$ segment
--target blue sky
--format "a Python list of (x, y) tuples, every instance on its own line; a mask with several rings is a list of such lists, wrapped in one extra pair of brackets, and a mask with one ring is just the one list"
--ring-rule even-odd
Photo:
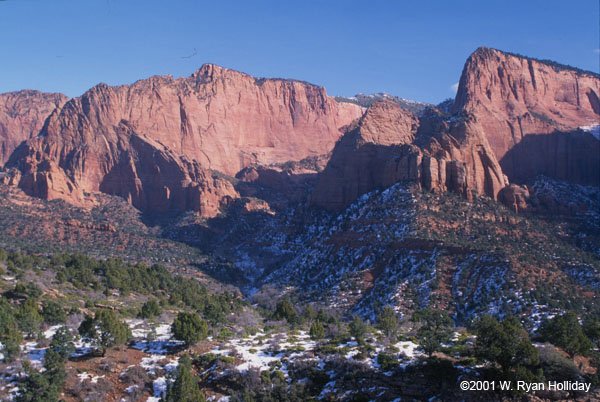
[(157, 74), (170, 74), (176, 77), (189, 75), (207, 61), (262, 77), (280, 77), (301, 79), (325, 86), (329, 94), (350, 96), (359, 93), (387, 92), (403, 97), (436, 103), (454, 95), (452, 85), (458, 81), (464, 62), (470, 53), (481, 45), (541, 58), (546, 58), (597, 72), (600, 68), (600, 13), (598, 0), (542, 0), (436, 1), (432, 0), (362, 1), (280, 1), (118, 0), (4, 0), (0, 5), (0, 92), (29, 88), (77, 96), (100, 81), (113, 85), (128, 83)]

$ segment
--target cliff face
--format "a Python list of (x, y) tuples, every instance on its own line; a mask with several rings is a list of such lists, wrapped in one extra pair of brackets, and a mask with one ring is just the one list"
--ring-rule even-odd
[(484, 134), (507, 176), (513, 181), (526, 181), (541, 173), (571, 182), (599, 185), (600, 180), (600, 142), (590, 134), (578, 129), (579, 127), (600, 124), (600, 77), (596, 74), (576, 70), (548, 62), (542, 62), (501, 52), (493, 49), (481, 48), (473, 53), (466, 62), (460, 81), (454, 108), (455, 113), (466, 112), (477, 116)]
[(431, 191), (455, 191), (469, 198), (473, 191), (495, 198), (500, 190), (506, 183), (501, 169), (481, 132), (481, 128), (475, 119), (467, 118), (451, 123), (445, 121), (433, 111), (418, 119), (410, 112), (393, 103), (384, 101), (372, 105), (364, 115), (344, 136), (335, 147), (329, 163), (318, 179), (311, 197), (311, 204), (333, 211), (341, 211), (359, 196), (375, 189), (388, 187), (399, 181), (411, 181)]
[[(434, 191), (453, 190), (469, 198), (473, 192), (496, 198), (510, 180), (519, 184), (542, 174), (574, 183), (600, 184), (600, 140), (594, 135), (579, 128), (600, 124), (600, 80), (598, 75), (480, 47), (468, 58), (461, 79), (451, 117), (430, 107), (418, 117), (390, 101), (375, 102), (363, 116), (364, 109), (351, 103), (337, 103), (320, 87), (294, 80), (258, 79), (242, 73), (207, 64), (188, 78), (154, 77), (128, 85), (113, 87), (101, 84), (69, 102), (62, 95), (46, 95), (34, 92), (0, 97), (0, 133), (3, 159), (20, 143), (5, 165), (13, 170), (2, 177), (2, 182), (16, 183), (29, 194), (49, 199), (58, 198), (83, 205), (87, 193), (98, 191), (123, 196), (140, 209), (150, 211), (196, 209), (206, 216), (214, 216), (220, 207), (239, 196), (237, 190), (215, 170), (231, 177), (243, 171), (241, 191), (246, 197), (273, 187), (295, 199), (302, 199), (314, 178), (307, 171), (294, 174), (271, 168), (279, 163), (327, 154), (336, 145), (326, 169), (319, 175), (310, 203), (338, 211), (363, 193), (407, 179)], [(517, 209), (523, 209), (524, 196), (513, 188), (502, 192), (500, 198)], [(343, 126), (346, 133), (337, 145)]]
[(518, 186), (508, 186), (509, 181), (524, 182), (542, 174), (570, 182), (599, 185), (600, 181), (600, 143), (598, 136), (579, 128), (600, 124), (600, 80), (598, 75), (577, 70), (549, 62), (542, 62), (481, 47), (469, 57), (464, 68), (451, 118), (432, 108), (422, 114), (420, 119), (388, 102), (377, 103), (370, 107), (365, 115), (336, 145), (330, 162), (318, 181), (311, 197), (311, 203), (333, 211), (340, 211), (361, 195), (378, 188), (385, 188), (400, 180), (408, 180), (435, 191), (453, 190), (469, 198), (473, 192), (499, 199), (514, 210), (525, 210), (526, 189)]
[(37, 135), (42, 127), (45, 120), (54, 110), (61, 107), (69, 99), (66, 95), (54, 93), (44, 93), (32, 90), (24, 90), (22, 91), (0, 94), (0, 167), (2, 167), (16, 147), (22, 142)]
[(339, 128), (348, 124), (362, 113), (361, 107), (349, 104), (339, 104), (327, 96), (324, 89), (310, 84), (287, 80), (258, 80), (248, 75), (211, 65), (205, 65), (189, 78), (154, 77), (129, 85), (114, 87), (101, 84), (65, 104), (61, 110), (52, 114), (38, 137), (30, 140), (14, 152), (7, 166), (17, 168), (23, 173), (19, 185), (29, 194), (46, 198), (61, 198), (74, 203), (83, 202), (85, 193), (97, 191), (123, 196), (141, 210), (160, 211), (168, 209), (196, 209), (208, 216), (215, 215), (219, 205), (237, 194), (229, 182), (223, 179), (212, 179), (212, 169), (232, 176), (241, 169), (253, 163), (268, 164), (300, 159), (329, 152), (341, 134)]

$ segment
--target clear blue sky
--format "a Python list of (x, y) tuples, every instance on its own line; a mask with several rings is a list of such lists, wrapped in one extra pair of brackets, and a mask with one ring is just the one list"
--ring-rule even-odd
[(0, 0), (0, 92), (27, 88), (62, 92), (75, 97), (100, 81), (113, 85), (128, 83), (157, 74), (170, 74), (176, 77), (189, 75), (207, 61), (262, 77), (281, 77), (301, 79), (325, 86), (330, 95), (350, 95), (383, 91), (403, 97), (436, 103), (454, 95), (451, 86), (458, 81), (465, 60), (474, 49), (483, 45), (540, 58), (546, 58), (598, 72), (600, 55), (599, 0), (518, 0), (412, 1), (408, 0), (372, 1), (287, 1), (110, 0)]

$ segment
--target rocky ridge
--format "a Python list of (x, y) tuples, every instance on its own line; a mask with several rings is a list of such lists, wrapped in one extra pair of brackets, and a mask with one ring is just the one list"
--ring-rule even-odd
[(512, 182), (523, 182), (542, 174), (574, 183), (600, 185), (600, 141), (591, 134), (580, 128), (600, 125), (600, 75), (547, 61), (542, 61), (483, 47), (476, 50), (466, 61), (453, 108), (454, 113), (466, 112), (477, 116), (483, 131), (503, 170)]
[(27, 140), (37, 135), (42, 127), (47, 117), (56, 109), (61, 107), (69, 99), (66, 95), (55, 93), (45, 93), (33, 90), (23, 90), (9, 93), (0, 94), (0, 166), (4, 165), (15, 148), (23, 141)]
[(363, 112), (358, 105), (336, 103), (321, 87), (293, 80), (258, 79), (242, 73), (207, 64), (188, 78), (156, 77), (117, 87), (99, 84), (78, 98), (74, 98), (49, 117), (39, 136), (24, 143), (13, 154), (6, 166), (23, 172), (18, 185), (29, 194), (48, 199), (61, 198), (76, 204), (86, 203), (86, 193), (101, 192), (122, 196), (138, 208), (145, 211), (198, 210), (205, 216), (212, 216), (237, 193), (227, 180), (213, 175), (213, 170), (232, 176), (241, 169), (252, 164), (280, 163), (329, 152), (341, 134), (339, 129), (348, 124)]
[(381, 101), (370, 107), (365, 114), (337, 144), (328, 165), (320, 176), (311, 197), (311, 204), (339, 213), (359, 196), (372, 190), (386, 188), (399, 181), (410, 181), (418, 183), (425, 189), (438, 192), (452, 190), (470, 199), (473, 191), (478, 194), (484, 194), (496, 199), (499, 191), (507, 184), (501, 169), (481, 132), (481, 128), (476, 119), (470, 117), (462, 118), (450, 123), (443, 120), (438, 111), (431, 110), (419, 119), (412, 113), (391, 102)]
[(435, 191), (452, 190), (470, 199), (474, 193), (487, 195), (504, 203), (514, 211), (526, 211), (529, 191), (523, 184), (542, 175), (569, 182), (596, 186), (600, 184), (600, 139), (594, 133), (600, 122), (600, 103), (598, 99), (600, 80), (598, 75), (545, 61), (539, 61), (486, 48), (479, 48), (470, 56), (465, 65), (455, 101), (449, 114), (432, 106), (416, 115), (386, 100), (373, 103), (358, 123), (354, 124), (336, 146), (328, 166), (320, 176), (311, 197), (311, 204), (339, 213), (359, 196), (373, 190), (386, 188), (398, 181), (414, 181), (425, 189)]

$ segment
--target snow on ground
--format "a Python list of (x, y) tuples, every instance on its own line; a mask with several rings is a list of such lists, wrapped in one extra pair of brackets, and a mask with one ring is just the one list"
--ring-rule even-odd
[(80, 382), (82, 382), (86, 380), (90, 380), (91, 383), (97, 383), (99, 379), (104, 378), (105, 378), (105, 375), (97, 376), (93, 376), (86, 372), (82, 372), (84, 373), (80, 373), (76, 376), (80, 379)]
[(50, 339), (54, 336), (58, 329), (62, 327), (64, 325), (55, 325), (50, 327), (44, 331), (44, 336), (46, 339)]
[(403, 341), (395, 344), (394, 346), (400, 350), (408, 359), (413, 359), (417, 357), (422, 355), (422, 353), (418, 351), (419, 345), (415, 344), (414, 342), (408, 341)]
[(33, 367), (43, 367), (43, 359), (45, 355), (47, 348), (39, 348), (37, 342), (28, 342), (21, 346), (21, 350), (23, 354), (24, 353), (26, 357), (30, 362)]
[(152, 355), (167, 355), (173, 349), (184, 344), (184, 342), (173, 339), (170, 324), (164, 323), (154, 326), (143, 320), (136, 319), (126, 321), (132, 330), (132, 335), (140, 340), (131, 347)]
[(91, 342), (85, 341), (82, 339), (77, 339), (74, 343), (75, 351), (71, 356), (71, 358), (74, 358), (84, 356), (91, 352), (93, 346)]
[[(167, 373), (166, 375), (156, 378), (153, 382), (153, 396), (147, 399), (147, 401), (152, 402), (159, 402), (161, 398), (165, 396), (167, 388), (167, 378), (168, 374), (176, 369), (178, 365), (178, 356), (177, 358), (171, 359), (162, 367)], [(160, 365), (156, 364), (165, 357), (154, 355), (149, 358), (144, 358), (142, 361), (142, 365), (150, 374), (154, 374), (156, 369)]]
[[(306, 331), (299, 331), (297, 334), (286, 337), (285, 335), (277, 333), (267, 337), (262, 331), (247, 338), (231, 339), (224, 344), (211, 350), (210, 353), (217, 355), (230, 355), (234, 353), (244, 362), (235, 367), (238, 371), (244, 372), (251, 368), (257, 368), (262, 371), (270, 369), (271, 363), (279, 361), (284, 357), (292, 358), (299, 357), (306, 353), (314, 350), (316, 346), (316, 342), (312, 341)], [(281, 371), (285, 374), (287, 371), (285, 367), (281, 367)]]

